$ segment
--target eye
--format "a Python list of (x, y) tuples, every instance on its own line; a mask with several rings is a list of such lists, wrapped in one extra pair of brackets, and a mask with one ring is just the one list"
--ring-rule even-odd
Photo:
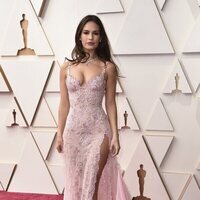
[(90, 33), (87, 31), (83, 31), (83, 34), (87, 34), (86, 35)]
[(96, 35), (99, 35), (99, 32), (95, 32), (92, 34)]

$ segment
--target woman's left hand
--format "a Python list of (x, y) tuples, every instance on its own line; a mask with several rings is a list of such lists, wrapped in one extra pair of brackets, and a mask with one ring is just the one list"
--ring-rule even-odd
[(110, 151), (111, 151), (113, 155), (112, 154), (113, 157), (117, 155), (118, 154), (120, 149), (119, 138), (117, 137), (113, 137), (111, 140), (110, 147)]

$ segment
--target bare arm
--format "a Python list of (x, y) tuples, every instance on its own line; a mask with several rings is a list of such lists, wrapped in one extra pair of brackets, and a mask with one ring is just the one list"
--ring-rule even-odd
[(107, 67), (107, 81), (106, 86), (105, 103), (106, 109), (109, 121), (111, 127), (112, 135), (112, 139), (110, 149), (111, 150), (113, 151), (113, 156), (117, 155), (119, 151), (120, 147), (119, 142), (117, 124), (117, 112), (115, 96), (116, 94), (116, 90), (117, 72), (116, 67), (111, 63), (109, 63)]
[(68, 93), (66, 83), (66, 75), (68, 63), (66, 62), (61, 66), (60, 73), (60, 100), (58, 114), (58, 124), (57, 139), (57, 143), (56, 147), (59, 153), (60, 152), (63, 150), (63, 138), (62, 140), (63, 133), (65, 126), (66, 121), (69, 110), (70, 105), (69, 102)]
[(112, 137), (114, 137), (118, 136), (117, 125), (117, 112), (115, 96), (116, 92), (116, 81), (117, 75), (115, 66), (113, 64), (109, 63), (106, 72), (107, 70), (107, 82), (106, 86), (105, 103), (106, 109), (108, 116), (108, 117), (112, 132)]

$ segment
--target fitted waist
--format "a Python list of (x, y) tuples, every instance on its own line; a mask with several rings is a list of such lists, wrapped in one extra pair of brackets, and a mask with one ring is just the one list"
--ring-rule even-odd
[(95, 107), (93, 106), (101, 107), (102, 105), (103, 97), (103, 93), (100, 93), (96, 91), (92, 91), (92, 92), (89, 90), (82, 92), (82, 89), (81, 91), (75, 92), (70, 94), (69, 97), (70, 105), (72, 108), (79, 107)]
[(93, 110), (98, 109), (96, 110), (102, 109), (100, 110), (104, 109), (102, 107), (102, 102), (98, 102), (98, 103), (96, 102), (92, 104), (87, 102), (83, 103), (79, 104), (81, 103), (78, 104), (70, 104), (70, 109), (73, 110), (81, 110), (79, 111), (84, 110)]
[[(106, 117), (106, 114), (103, 108), (101, 107), (103, 106), (96, 106), (82, 107), (78, 106), (76, 107), (70, 107), (70, 109), (68, 115), (69, 118), (75, 119), (79, 121), (81, 123), (89, 120), (89, 121), (93, 122), (91, 121), (95, 122), (95, 121)], [(76, 117), (79, 116), (78, 118)]]
[(71, 107), (70, 108), (67, 119), (68, 123), (71, 126), (76, 126), (77, 129), (85, 129), (85, 130), (93, 128), (97, 125), (95, 124), (101, 123), (105, 124), (105, 120), (107, 119), (107, 116), (105, 112), (102, 107), (102, 106), (92, 106), (88, 107), (82, 107), (84, 108), (76, 107), (75, 108)]
[(105, 114), (104, 110), (102, 106), (103, 105), (91, 105), (93, 106), (89, 105), (90, 106), (84, 105), (81, 106), (79, 105), (75, 106), (70, 106), (69, 114), (75, 113), (80, 115), (81, 114), (87, 115), (88, 114), (95, 114), (93, 113), (99, 114), (103, 113)]

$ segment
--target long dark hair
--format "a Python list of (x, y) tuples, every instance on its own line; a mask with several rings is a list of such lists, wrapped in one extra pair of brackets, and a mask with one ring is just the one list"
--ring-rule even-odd
[(115, 65), (117, 68), (117, 66), (113, 60), (112, 60), (110, 48), (110, 44), (106, 33), (103, 25), (100, 19), (95, 15), (87, 15), (81, 20), (76, 30), (75, 39), (75, 46), (71, 54), (71, 59), (66, 58), (66, 59), (74, 64), (77, 64), (86, 62), (89, 58), (89, 54), (85, 52), (83, 48), (82, 43), (80, 40), (81, 34), (83, 29), (86, 24), (87, 23), (91, 21), (97, 24), (99, 27), (101, 41), (98, 46), (95, 53), (96, 53), (99, 59), (105, 63), (108, 61), (109, 61)]

